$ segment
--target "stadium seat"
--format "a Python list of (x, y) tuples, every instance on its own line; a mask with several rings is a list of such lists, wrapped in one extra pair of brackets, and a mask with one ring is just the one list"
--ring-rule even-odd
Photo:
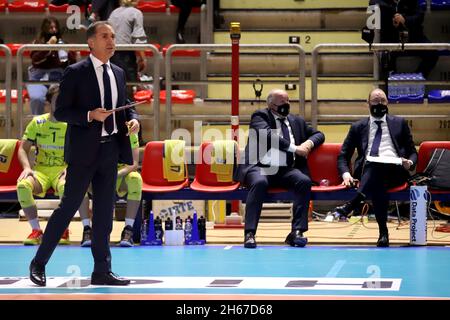
[[(342, 179), (339, 174), (337, 168), (337, 158), (341, 149), (341, 143), (325, 143), (312, 151), (307, 160), (309, 170), (311, 179), (315, 185), (310, 189), (314, 192), (328, 192), (342, 190), (346, 190), (346, 186), (341, 185)], [(283, 188), (269, 188), (269, 193), (280, 193), (288, 191)], [(321, 180), (328, 180), (328, 185), (320, 185)]]
[(180, 190), (188, 185), (189, 181), (187, 177), (182, 181), (178, 182), (170, 182), (164, 178), (163, 167), (163, 163), (164, 141), (152, 141), (147, 143), (144, 152), (141, 175), (143, 180), (142, 192), (168, 192)]
[[(5, 103), (6, 99), (6, 90), (4, 89), (0, 89), (0, 103)], [(13, 103), (17, 103), (17, 91), (16, 89), (12, 89), (11, 92), (11, 102)], [(28, 94), (27, 90), (23, 89), (22, 94), (22, 99), (24, 100), (28, 98)]]
[[(172, 90), (172, 104), (192, 104), (195, 97), (195, 90)], [(148, 101), (152, 98), (153, 92), (150, 90), (138, 90), (134, 95), (134, 99), (137, 101)], [(160, 93), (160, 103), (166, 103), (166, 91), (162, 90)]]
[(152, 102), (151, 101), (153, 94), (152, 90), (138, 90), (134, 95), (134, 100), (137, 102), (145, 101), (150, 102)]
[(449, 149), (450, 151), (450, 141), (424, 141), (420, 144), (418, 154), (418, 161), (416, 169), (416, 172), (421, 173), (424, 171), (435, 148), (442, 148)]
[(90, 52), (89, 50), (80, 50), (79, 52), (81, 57), (85, 57), (89, 56)]
[(431, 103), (449, 103), (450, 101), (450, 90), (431, 90), (428, 94), (428, 102)]
[[(223, 192), (228, 192), (236, 190), (241, 183), (233, 181), (227, 182), (222, 182), (218, 181), (217, 175), (211, 171), (211, 160), (213, 148), (212, 142), (203, 142), (199, 150), (194, 181), (191, 183), (190, 188), (197, 191), (204, 192), (210, 192), (214, 193)], [(234, 156), (234, 160), (237, 160), (235, 152)]]
[(6, 11), (5, 10), (5, 9), (7, 6), (7, 1), (5, 0), (0, 0), (0, 12)]
[[(186, 49), (184, 50), (177, 50), (172, 53), (172, 56), (183, 57), (199, 57), (200, 55), (200, 50), (190, 49)], [(171, 45), (170, 44), (165, 46), (164, 46), (162, 50), (164, 57), (166, 54), (168, 49)]]
[(20, 0), (16, 0), (14, 1), (13, 1), (8, 4), (8, 8), (10, 12), (35, 13), (38, 12), (45, 12), (48, 2), (44, 0), (25, 0), (27, 1)]
[(389, 193), (393, 193), (405, 190), (408, 188), (408, 184), (406, 181), (405, 183), (399, 186), (392, 188), (388, 190)]
[(166, 12), (166, 2), (164, 1), (139, 1), (138, 6), (137, 4), (137, 9), (141, 10), (144, 13), (149, 13), (147, 12), (154, 13), (162, 13)]
[[(342, 180), (337, 168), (337, 159), (341, 149), (342, 144), (338, 143), (325, 143), (312, 151), (307, 160), (311, 178), (313, 183), (312, 191), (318, 192), (322, 192), (342, 190), (346, 189), (346, 186), (342, 185), (341, 186)], [(327, 185), (320, 185), (322, 180), (327, 180)]]
[[(193, 101), (196, 96), (196, 94), (194, 90), (172, 90), (172, 103), (174, 104), (178, 103), (179, 104), (193, 104)], [(165, 103), (166, 101), (166, 90), (162, 90), (160, 93), (160, 103)]]
[[(152, 57), (153, 55), (153, 51), (151, 50), (145, 50), (145, 56), (148, 57)], [(154, 43), (151, 44), (154, 45), (159, 51), (161, 46), (159, 45), (161, 44)]]
[[(59, 5), (49, 4), (48, 7), (50, 13), (66, 13), (67, 9), (69, 6), (70, 5), (66, 3), (66, 4)], [(80, 8), (81, 12), (85, 12), (85, 6), (80, 6)]]
[[(144, 13), (165, 13), (167, 9), (166, 5), (166, 1), (153, 1), (149, 0), (151, 1), (139, 1), (137, 7), (140, 10)], [(171, 13), (177, 13), (180, 11), (179, 8), (173, 5), (169, 5), (169, 9)], [(192, 9), (192, 13), (198, 13), (200, 12), (200, 8), (193, 7), (195, 8)]]
[[(23, 170), (18, 158), (18, 152), (20, 144), (20, 140), (17, 140), (14, 152), (14, 154), (9, 167), (8, 172), (4, 173), (5, 172), (0, 172), (0, 199), (2, 194), (16, 192), (17, 179), (22, 171)], [(0, 143), (2, 141), (0, 138)]]
[[(170, 5), (170, 12), (173, 13), (179, 13), (180, 9), (174, 5)], [(191, 12), (194, 13), (200, 13), (201, 9), (198, 7), (193, 7)]]
[[(8, 46), (11, 51), (12, 56), (16, 56), (17, 54), (18, 49), (22, 46), (23, 46), (23, 44), (11, 43), (7, 43), (6, 46)], [(30, 56), (30, 51), (25, 51), (24, 54), (24, 56)], [(2, 51), (0, 51), (0, 56), (5, 56), (5, 53)]]

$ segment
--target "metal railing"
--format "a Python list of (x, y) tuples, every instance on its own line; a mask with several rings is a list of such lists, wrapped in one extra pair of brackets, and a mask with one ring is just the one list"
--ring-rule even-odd
[[(154, 139), (159, 139), (159, 106), (160, 88), (159, 84), (160, 72), (160, 64), (162, 60), (162, 55), (158, 49), (158, 48), (150, 44), (138, 44), (132, 45), (118, 44), (116, 47), (116, 51), (135, 51), (152, 50), (154, 62), (153, 77), (153, 116), (141, 116), (141, 118), (146, 118), (153, 119), (154, 125), (153, 129), (154, 131), (153, 135)], [(23, 84), (33, 84), (38, 83), (45, 84), (51, 82), (27, 81), (23, 81), (23, 53), (26, 51), (42, 51), (69, 50), (67, 51), (90, 50), (86, 44), (74, 44), (48, 45), (28, 44), (21, 46), (17, 52), (17, 91), (18, 97), (22, 96), (23, 88)], [(23, 101), (19, 98), (17, 104), (17, 112), (18, 134), (20, 137), (23, 133), (24, 128), (24, 118)]]
[[(204, 114), (190, 115), (172, 115), (172, 101), (171, 97), (172, 85), (176, 84), (189, 85), (195, 84), (200, 85), (207, 85), (210, 83), (224, 83), (224, 81), (216, 80), (208, 80), (204, 77), (199, 81), (171, 81), (172, 59), (172, 53), (177, 50), (200, 50), (203, 52), (217, 50), (226, 50), (231, 51), (231, 44), (200, 44), (196, 45), (187, 44), (173, 45), (169, 47), (166, 53), (165, 62), (166, 86), (166, 135), (168, 139), (172, 130), (171, 123), (174, 120), (184, 120), (203, 119), (208, 118), (218, 120), (230, 119), (231, 115), (208, 115)], [(241, 50), (271, 50), (275, 49), (294, 50), (298, 52), (299, 62), (299, 71), (298, 75), (299, 91), (299, 114), (305, 117), (305, 52), (301, 45), (293, 44), (244, 44), (239, 46)], [(201, 70), (206, 70), (206, 58), (205, 61), (201, 60)], [(277, 82), (272, 79), (265, 82)], [(239, 82), (244, 84), (244, 81)], [(203, 73), (201, 71), (201, 78)], [(227, 83), (231, 82), (226, 80)]]
[(12, 120), (12, 110), (11, 95), (12, 59), (12, 54), (10, 49), (7, 45), (0, 44), (0, 50), (5, 53), (5, 73), (6, 71), (5, 78), (5, 116), (6, 134), (7, 138), (11, 138)]
[[(366, 49), (370, 52), (384, 51), (421, 50), (450, 50), (450, 44), (441, 43), (415, 44), (407, 43), (403, 45), (399, 43), (397, 44), (378, 44), (373, 43), (370, 51), (369, 44), (320, 44), (315, 46), (312, 52), (311, 88), (311, 123), (314, 128), (317, 128), (318, 120), (322, 118), (340, 118), (336, 115), (318, 115), (318, 83), (329, 83), (344, 82), (348, 83), (355, 82), (359, 83), (364, 82), (368, 82), (379, 85), (385, 84), (385, 81), (376, 80), (375, 75), (373, 80), (355, 80), (349, 79), (345, 80), (341, 79), (331, 80), (318, 80), (318, 60), (321, 51), (328, 50), (344, 49), (347, 50), (361, 50)], [(436, 81), (416, 81), (412, 82), (404, 81), (396, 81), (394, 82), (405, 84), (413, 83), (416, 84), (432, 84), (436, 85), (440, 84), (449, 85), (450, 82)], [(399, 115), (408, 118), (420, 117), (425, 118), (442, 118), (446, 115)], [(360, 118), (363, 116), (351, 115), (344, 115), (341, 117), (349, 117)]]

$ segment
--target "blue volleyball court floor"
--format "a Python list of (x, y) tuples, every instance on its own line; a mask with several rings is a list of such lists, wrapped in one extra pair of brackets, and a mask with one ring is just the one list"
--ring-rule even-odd
[(157, 247), (111, 248), (113, 272), (132, 280), (132, 285), (124, 287), (91, 286), (89, 280), (93, 265), (91, 249), (75, 246), (57, 247), (46, 269), (47, 287), (36, 287), (28, 278), (28, 267), (37, 247), (11, 246), (0, 246), (0, 299), (30, 299), (37, 297), (48, 299), (75, 299), (79, 298), (100, 299), (120, 298), (163, 299), (176, 299), (186, 297), (190, 299), (338, 299), (346, 298), (365, 299), (450, 299), (450, 247), (403, 247), (377, 248), (373, 246), (308, 246), (304, 248), (295, 248), (283, 246), (260, 246), (256, 249), (246, 249), (241, 246), (161, 246)]

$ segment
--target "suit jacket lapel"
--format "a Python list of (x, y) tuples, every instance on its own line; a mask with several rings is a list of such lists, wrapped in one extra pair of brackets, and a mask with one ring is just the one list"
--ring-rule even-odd
[(370, 118), (367, 118), (364, 123), (361, 130), (361, 137), (362, 145), (364, 152), (365, 153), (366, 153), (368, 146), (369, 131), (370, 125), (370, 121), (369, 123)]
[(287, 117), (289, 123), (292, 130), (292, 133), (294, 137), (295, 143), (295, 145), (299, 145), (301, 136), (300, 138), (299, 126), (296, 125), (296, 123), (291, 115), (289, 114)]
[(118, 89), (120, 88), (124, 85), (123, 84), (122, 78), (115, 65), (111, 64), (110, 63), (114, 76), (115, 76), (117, 89), (116, 89), (118, 94), (117, 107), (121, 106), (121, 105), (124, 100), (123, 94), (122, 90)]
[(267, 111), (270, 123), (269, 124), (271, 129), (276, 129), (277, 127), (275, 118), (271, 111), (268, 108)]
[(88, 83), (92, 83), (93, 87), (98, 89), (93, 91), (95, 91), (95, 93), (96, 104), (92, 107), (98, 108), (102, 106), (101, 101), (101, 95), (97, 77), (92, 61), (89, 57), (87, 60), (86, 58), (86, 62), (89, 67), (88, 68), (89, 72), (87, 76), (88, 76), (88, 79), (86, 79)]
[(397, 152), (397, 155), (399, 152), (399, 148), (397, 143), (397, 139), (394, 137), (398, 136), (396, 131), (393, 131), (398, 129), (398, 127), (394, 125), (393, 121), (395, 121), (388, 115), (387, 114), (386, 120), (390, 135), (392, 143), (393, 143), (395, 148)]

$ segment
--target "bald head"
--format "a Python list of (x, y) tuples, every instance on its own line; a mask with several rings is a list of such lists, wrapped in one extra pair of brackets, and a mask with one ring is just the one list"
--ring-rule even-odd
[(373, 105), (380, 104), (386, 105), (388, 104), (388, 100), (386, 95), (384, 91), (380, 89), (373, 89), (369, 95), (368, 101), (369, 105)]
[(274, 111), (277, 112), (277, 107), (284, 104), (289, 103), (289, 98), (287, 92), (283, 90), (279, 89), (274, 89), (269, 92), (269, 93), (267, 97), (267, 106)]

